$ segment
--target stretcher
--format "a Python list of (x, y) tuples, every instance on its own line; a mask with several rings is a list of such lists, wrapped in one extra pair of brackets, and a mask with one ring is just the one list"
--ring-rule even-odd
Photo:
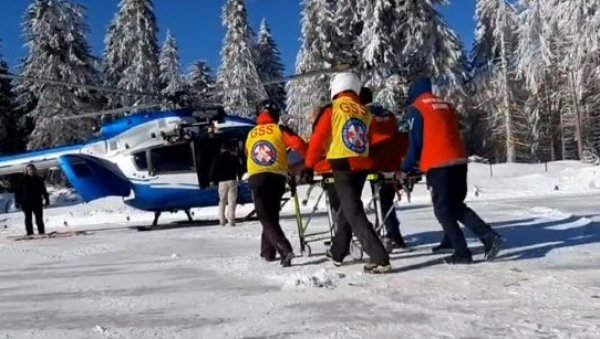
[[(295, 214), (298, 230), (300, 248), (302, 256), (311, 256), (311, 250), (310, 243), (323, 241), (326, 246), (331, 245), (331, 240), (336, 233), (337, 221), (342, 210), (334, 211), (331, 206), (327, 192), (327, 185), (334, 185), (334, 179), (329, 176), (319, 178), (311, 183), (307, 191), (306, 196), (302, 201), (303, 206), (307, 205), (310, 197), (315, 188), (320, 188), (319, 194), (307, 218), (304, 222), (300, 206), (300, 200), (298, 196), (297, 185), (293, 179), (290, 180), (290, 186), (291, 198), (294, 202)], [(372, 196), (370, 200), (367, 204), (367, 215), (375, 213), (375, 221), (373, 225), (377, 233), (381, 238), (388, 252), (393, 251), (393, 244), (389, 242), (385, 236), (385, 223), (395, 210), (404, 193), (409, 197), (416, 182), (420, 181), (420, 175), (415, 175), (409, 177), (401, 183), (395, 181), (392, 174), (373, 173), (367, 176), (367, 180), (370, 184), (372, 192)], [(324, 195), (325, 197), (329, 227), (329, 231), (313, 232), (308, 231), (310, 223), (318, 210)], [(390, 182), (394, 185), (396, 193), (395, 199), (391, 207), (388, 211), (382, 211), (380, 200), (379, 191), (382, 185)], [(353, 259), (360, 260), (363, 258), (363, 250), (357, 238), (353, 237), (350, 248), (350, 254)]]

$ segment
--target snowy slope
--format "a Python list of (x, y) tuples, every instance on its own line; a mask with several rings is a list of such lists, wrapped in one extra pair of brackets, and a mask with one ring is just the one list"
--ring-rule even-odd
[[(49, 209), (48, 218), (55, 227), (72, 212), (73, 227), (91, 230), (91, 235), (31, 242), (13, 242), (0, 235), (0, 337), (19, 338), (440, 338), (600, 338), (600, 219), (598, 208), (600, 192), (589, 184), (597, 180), (596, 168), (570, 163), (550, 163), (548, 174), (531, 166), (499, 166), (491, 179), (487, 167), (480, 165), (471, 166), (470, 185), (480, 187), (479, 197), (471, 196), (471, 206), (509, 240), (497, 261), (465, 267), (454, 267), (441, 264), (441, 257), (431, 255), (429, 248), (441, 238), (440, 228), (433, 216), (424, 187), (418, 187), (412, 204), (403, 203), (398, 210), (403, 232), (415, 251), (392, 254), (393, 275), (369, 276), (361, 273), (362, 265), (349, 260), (342, 268), (335, 268), (322, 256), (325, 246), (321, 243), (313, 243), (313, 257), (295, 259), (293, 267), (286, 269), (259, 260), (260, 227), (256, 220), (233, 227), (214, 226), (175, 228), (141, 233), (127, 227), (153, 217), (123, 208), (119, 201), (108, 199), (91, 204)], [(298, 250), (296, 225), (290, 207), (285, 207), (282, 224), (294, 248)], [(327, 223), (322, 208), (311, 224), (312, 230), (325, 230)], [(469, 244), (481, 260), (481, 244), (469, 235)], [(211, 219), (215, 209), (196, 210), (196, 217)], [(12, 224), (4, 233), (20, 230), (21, 224)], [(9, 214), (10, 219), (18, 222), (18, 214)], [(314, 190), (312, 202), (320, 192)], [(553, 191), (557, 182), (561, 190)]]

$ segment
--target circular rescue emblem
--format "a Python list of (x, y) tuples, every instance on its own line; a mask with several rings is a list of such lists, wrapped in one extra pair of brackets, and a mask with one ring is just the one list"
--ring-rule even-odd
[(351, 119), (344, 124), (342, 131), (342, 138), (345, 146), (351, 150), (357, 153), (362, 153), (366, 151), (367, 147), (367, 127), (361, 120), (357, 119)]
[(261, 166), (270, 166), (274, 164), (277, 160), (277, 153), (274, 146), (270, 142), (266, 141), (260, 141), (253, 146), (252, 153), (252, 158), (255, 163)]

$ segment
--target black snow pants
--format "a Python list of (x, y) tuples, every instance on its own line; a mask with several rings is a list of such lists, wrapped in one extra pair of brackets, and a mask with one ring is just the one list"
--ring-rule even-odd
[(22, 206), (22, 210), (25, 216), (25, 224), (27, 235), (32, 235), (34, 234), (32, 217), (35, 216), (35, 220), (39, 234), (45, 234), (45, 226), (43, 220), (43, 205), (41, 201), (39, 203), (26, 204)]
[(394, 199), (396, 192), (393, 183), (389, 182), (384, 182), (379, 191), (380, 202), (383, 218), (386, 218), (386, 214), (389, 212), (389, 216), (385, 220), (386, 237), (394, 241), (403, 243), (403, 238), (400, 231), (400, 222), (397, 217), (396, 211), (394, 205)]
[(467, 164), (432, 169), (427, 172), (427, 182), (431, 189), (435, 215), (442, 226), (445, 234), (443, 241), (444, 245), (450, 244), (458, 256), (471, 255), (466, 243), (464, 235), (458, 224), (460, 222), (478, 237), (485, 244), (492, 240), (496, 233), (473, 210), (466, 206), (464, 202), (467, 192)]
[(282, 258), (292, 252), (292, 248), (279, 223), (281, 200), (285, 192), (286, 177), (278, 174), (270, 173), (260, 173), (251, 176), (249, 179), (249, 185), (252, 189), (255, 208), (260, 222), (263, 228), (261, 239), (261, 257), (270, 260), (275, 259), (277, 251)]
[(340, 206), (344, 217), (347, 222), (339, 224), (337, 232), (332, 240), (331, 253), (334, 260), (341, 260), (349, 253), (349, 249), (352, 239), (353, 232), (358, 239), (364, 251), (369, 255), (371, 263), (382, 265), (389, 265), (389, 256), (373, 227), (366, 216), (361, 198), (363, 188), (367, 175), (366, 173), (356, 173), (348, 171), (334, 171), (335, 188), (340, 201)]

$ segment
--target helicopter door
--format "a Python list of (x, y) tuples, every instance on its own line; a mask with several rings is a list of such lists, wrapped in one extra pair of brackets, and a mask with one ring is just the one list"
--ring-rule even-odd
[(193, 148), (190, 142), (185, 142), (153, 148), (149, 150), (150, 166), (150, 174), (152, 185), (159, 185), (164, 187), (183, 188), (197, 187), (198, 181), (194, 160)]
[(213, 163), (221, 151), (222, 139), (215, 136), (216, 137), (205, 138), (201, 138), (194, 141), (193, 146), (195, 158), (195, 165), (198, 178), (199, 187), (202, 189), (206, 188), (210, 186), (210, 174)]

